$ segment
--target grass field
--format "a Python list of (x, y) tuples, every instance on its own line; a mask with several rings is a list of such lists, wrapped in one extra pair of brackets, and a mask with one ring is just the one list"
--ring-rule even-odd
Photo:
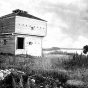
[(51, 54), (47, 55), (43, 55), (43, 57), (36, 57), (25, 55), (27, 56), (21, 55), (17, 55), (17, 56), (5, 54), (4, 56), (4, 54), (0, 54), (0, 68), (3, 69), (13, 68), (25, 71), (28, 74), (36, 74), (49, 75), (54, 73), (52, 72), (57, 72), (58, 74), (67, 75), (67, 76), (69, 79), (70, 80), (78, 80), (85, 83), (86, 86), (88, 86), (88, 56), (85, 56), (81, 54), (81, 55), (76, 54), (70, 55), (53, 55)]

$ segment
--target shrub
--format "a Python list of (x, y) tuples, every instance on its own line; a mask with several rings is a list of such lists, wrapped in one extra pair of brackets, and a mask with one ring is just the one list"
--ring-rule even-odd
[(88, 54), (87, 56), (80, 54), (79, 56), (76, 52), (76, 54), (73, 54), (73, 58), (68, 61), (65, 61), (63, 62), (65, 69), (69, 69), (82, 68), (82, 67), (87, 68), (88, 66)]

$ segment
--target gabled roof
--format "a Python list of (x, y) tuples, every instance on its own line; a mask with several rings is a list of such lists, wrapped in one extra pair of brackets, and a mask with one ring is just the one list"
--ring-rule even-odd
[(13, 13), (0, 17), (0, 19), (9, 17), (16, 16), (20, 16), (30, 18), (39, 20), (47, 22), (47, 21), (37, 17), (29, 14), (25, 11), (17, 9), (12, 11), (14, 12)]

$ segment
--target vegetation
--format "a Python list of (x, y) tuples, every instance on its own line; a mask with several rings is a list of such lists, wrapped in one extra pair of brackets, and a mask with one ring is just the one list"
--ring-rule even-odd
[(83, 48), (83, 53), (86, 54), (87, 54), (88, 50), (88, 45), (85, 45)]
[[(8, 68), (6, 69), (12, 68), (17, 69), (23, 71), (28, 75), (30, 76), (32, 75), (36, 75), (47, 78), (48, 76), (48, 79), (53, 79), (54, 81), (58, 79), (61, 83), (64, 83), (65, 85), (65, 87), (63, 88), (69, 88), (67, 87), (66, 86), (69, 86), (65, 84), (68, 81), (66, 80), (73, 80), (75, 78), (76, 80), (80, 80), (86, 83), (84, 84), (87, 85), (88, 73), (87, 67), (88, 67), (88, 58), (87, 54), (86, 56), (82, 54), (80, 55), (76, 53), (72, 55), (71, 53), (71, 58), (68, 58), (67, 55), (64, 55), (62, 58), (60, 55), (60, 58), (57, 54), (55, 55), (51, 54), (51, 57), (50, 55), (46, 57), (47, 56), (39, 57), (35, 57), (27, 55), (21, 55), (13, 56), (15, 55), (1, 53), (0, 56), (0, 69), (4, 69)], [(51, 85), (50, 83), (49, 85)], [(48, 88), (50, 88), (49, 86)], [(79, 88), (81, 88), (80, 86)]]
[(64, 63), (65, 67), (64, 65), (65, 69), (73, 69), (71, 70), (78, 68), (88, 68), (88, 55), (85, 56), (85, 55), (80, 54), (80, 55), (76, 53), (74, 55), (73, 53), (73, 58), (68, 61), (64, 61)]

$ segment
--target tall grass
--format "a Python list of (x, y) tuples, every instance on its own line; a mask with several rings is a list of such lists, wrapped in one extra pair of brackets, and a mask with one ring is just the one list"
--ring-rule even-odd
[[(4, 53), (0, 54), (0, 69), (12, 68), (17, 69), (23, 71), (24, 71), (29, 75), (40, 75), (45, 77), (54, 78), (54, 79), (59, 78), (60, 81), (68, 81), (66, 80), (70, 79), (70, 77), (68, 73), (60, 71), (59, 69), (62, 68), (66, 70), (67, 72), (69, 69), (74, 70), (72, 69), (83, 68), (87, 68), (88, 66), (88, 56), (85, 56), (81, 54), (81, 55), (76, 54), (78, 53), (74, 54), (73, 53), (73, 58), (68, 60), (65, 60), (63, 59), (67, 57), (65, 57), (61, 58), (65, 61), (59, 61), (62, 60), (58, 57), (35, 57), (27, 55), (18, 55), (16, 56), (8, 54), (2, 54)], [(75, 77), (77, 78), (76, 75)]]
[(88, 55), (86, 56), (82, 54), (78, 55), (80, 54), (74, 53), (73, 56), (73, 58), (68, 61), (65, 61), (63, 62), (65, 70), (66, 69), (70, 69), (83, 68), (88, 68)]

